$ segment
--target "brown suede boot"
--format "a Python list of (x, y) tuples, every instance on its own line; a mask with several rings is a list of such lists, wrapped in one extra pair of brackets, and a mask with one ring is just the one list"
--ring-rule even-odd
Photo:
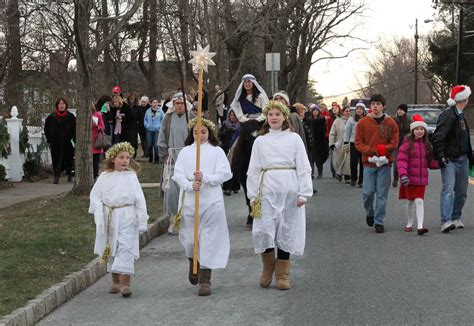
[(109, 291), (110, 294), (113, 294), (120, 293), (121, 287), (121, 274), (116, 273), (112, 273), (112, 279), (113, 283)]
[(201, 296), (209, 296), (211, 293), (211, 281), (210, 283), (211, 278), (211, 274), (212, 270), (210, 269), (202, 269), (200, 268), (198, 273), (199, 283), (199, 288), (198, 295)]
[(261, 254), (263, 266), (263, 268), (260, 279), (260, 286), (264, 288), (265, 288), (269, 287), (272, 281), (273, 275), (275, 268), (275, 255), (274, 250), (270, 252)]
[(128, 297), (132, 295), (132, 292), (130, 288), (130, 275), (124, 274), (122, 274), (121, 277), (121, 289), (120, 291), (123, 297)]
[(275, 266), (275, 272), (277, 288), (281, 290), (288, 290), (290, 289), (289, 276), (290, 262), (291, 261), (287, 260), (276, 259)]
[(188, 258), (189, 260), (189, 269), (188, 278), (191, 284), (194, 285), (198, 284), (199, 280), (198, 278), (199, 272), (199, 261), (197, 265), (198, 269), (198, 274), (193, 274), (193, 260), (192, 258)]

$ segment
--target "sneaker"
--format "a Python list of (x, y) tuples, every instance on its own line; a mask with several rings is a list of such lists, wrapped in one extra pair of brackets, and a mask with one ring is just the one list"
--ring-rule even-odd
[(336, 173), (335, 177), (337, 181), (338, 180), (340, 183), (342, 180), (342, 176), (341, 175), (337, 175)]
[(227, 189), (223, 191), (224, 193), (224, 195), (229, 196), (231, 196), (232, 192), (230, 189)]
[(366, 222), (369, 227), (375, 226), (374, 225), (374, 217), (372, 216), (366, 216)]
[(453, 222), (449, 221), (445, 223), (441, 226), (441, 232), (444, 233), (448, 233), (456, 228), (455, 224)]
[(392, 183), (392, 187), (397, 187), (398, 183), (398, 179), (394, 179)]
[(421, 228), (417, 230), (418, 234), (418, 235), (422, 235), (428, 232), (428, 229), (426, 228)]
[(412, 227), (408, 227), (408, 226), (404, 228), (404, 231), (407, 232), (412, 232), (413, 230), (413, 228)]
[(376, 224), (375, 227), (375, 232), (378, 233), (382, 233), (386, 232), (384, 230), (384, 226), (382, 225)]
[(460, 228), (462, 229), (464, 228), (464, 224), (462, 223), (460, 219), (457, 219), (453, 221), (453, 225), (454, 224), (456, 228)]
[(350, 185), (353, 187), (357, 186), (356, 185), (356, 182), (355, 181), (351, 181)]

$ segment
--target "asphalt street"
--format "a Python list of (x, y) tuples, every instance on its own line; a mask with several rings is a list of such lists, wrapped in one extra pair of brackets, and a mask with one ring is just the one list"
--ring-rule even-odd
[(136, 263), (137, 274), (132, 280), (133, 297), (127, 299), (107, 293), (111, 282), (109, 274), (41, 321), (40, 325), (323, 325), (465, 325), (474, 323), (474, 259), (473, 246), (474, 224), (472, 213), (473, 186), (469, 187), (468, 201), (464, 210), (465, 229), (440, 234), (439, 209), (440, 171), (432, 172), (425, 202), (425, 225), (430, 232), (423, 236), (402, 231), (406, 222), (404, 202), (398, 200), (398, 188), (390, 190), (384, 234), (377, 234), (365, 224), (361, 190), (336, 181), (325, 170), (325, 178), (314, 181), (319, 192), (307, 203), (307, 231), (306, 250), (303, 257), (292, 257), (290, 275), (291, 291), (278, 291), (273, 283), (271, 288), (263, 289), (257, 285), (261, 268), (260, 257), (254, 254), (250, 232), (245, 227), (246, 206), (242, 194), (226, 197), (226, 207), (231, 239), (231, 255), (226, 269), (213, 271), (212, 280), (212, 295), (208, 297), (197, 297), (197, 286), (191, 286), (187, 280), (188, 263), (177, 236), (162, 235), (142, 250), (140, 260)]

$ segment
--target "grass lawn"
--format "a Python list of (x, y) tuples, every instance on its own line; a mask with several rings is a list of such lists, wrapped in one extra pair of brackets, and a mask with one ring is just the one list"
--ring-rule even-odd
[[(87, 213), (89, 202), (88, 196), (76, 196), (69, 195), (61, 197), (36, 199), (11, 206), (0, 211), (0, 316), (5, 315), (22, 306), (55, 283), (59, 282), (67, 275), (80, 269), (94, 258), (93, 250), (95, 235), (95, 228), (92, 216)], [(159, 195), (159, 188), (148, 188), (144, 190), (151, 222), (162, 214), (162, 201)], [(140, 182), (159, 182), (161, 170), (157, 165), (146, 163), (141, 163)]]

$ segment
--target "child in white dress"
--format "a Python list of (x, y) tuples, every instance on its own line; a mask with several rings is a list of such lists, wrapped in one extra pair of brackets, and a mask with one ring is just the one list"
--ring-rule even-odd
[(141, 167), (132, 159), (135, 150), (127, 141), (113, 145), (106, 153), (105, 168), (96, 181), (90, 194), (90, 202), (89, 213), (93, 214), (96, 226), (96, 238), (94, 252), (100, 256), (102, 262), (107, 264), (107, 271), (112, 273), (113, 284), (109, 292), (113, 294), (120, 293), (125, 297), (129, 297), (132, 293), (130, 287), (130, 276), (134, 274), (134, 261), (139, 258), (139, 233), (146, 231), (148, 217), (145, 198), (137, 177), (136, 171)]
[[(289, 255), (303, 255), (305, 243), (305, 209), (304, 205), (313, 193), (311, 174), (311, 168), (302, 139), (298, 134), (291, 132), (288, 118), (290, 113), (286, 106), (277, 101), (270, 101), (263, 112), (267, 119), (262, 129), (261, 134), (254, 142), (247, 177), (248, 197), (252, 204), (254, 220), (253, 224), (252, 235), (255, 252), (262, 254), (263, 268), (260, 280), (260, 285), (265, 288), (270, 286), (275, 271), (277, 289), (284, 290), (290, 289), (288, 276), (290, 265)], [(277, 259), (275, 259), (275, 248), (277, 248)]]
[[(230, 246), (229, 233), (226, 218), (222, 188), (222, 184), (232, 177), (230, 166), (224, 151), (219, 147), (215, 126), (210, 120), (202, 119), (202, 127), (199, 135), (196, 127), (197, 119), (192, 119), (187, 126), (190, 130), (184, 147), (179, 154), (175, 166), (173, 179), (180, 187), (180, 207), (178, 215), (181, 216), (179, 226), (180, 230), (179, 237), (189, 261), (189, 281), (194, 285), (199, 283), (199, 290), (198, 295), (203, 296), (210, 295), (210, 282), (212, 269), (225, 268), (229, 257)], [(198, 275), (192, 274), (192, 262), (194, 243), (194, 226), (195, 194), (199, 190), (199, 239), (198, 258), (199, 266)], [(201, 140), (200, 155), (200, 171), (196, 171), (196, 145), (193, 141), (199, 136)]]

